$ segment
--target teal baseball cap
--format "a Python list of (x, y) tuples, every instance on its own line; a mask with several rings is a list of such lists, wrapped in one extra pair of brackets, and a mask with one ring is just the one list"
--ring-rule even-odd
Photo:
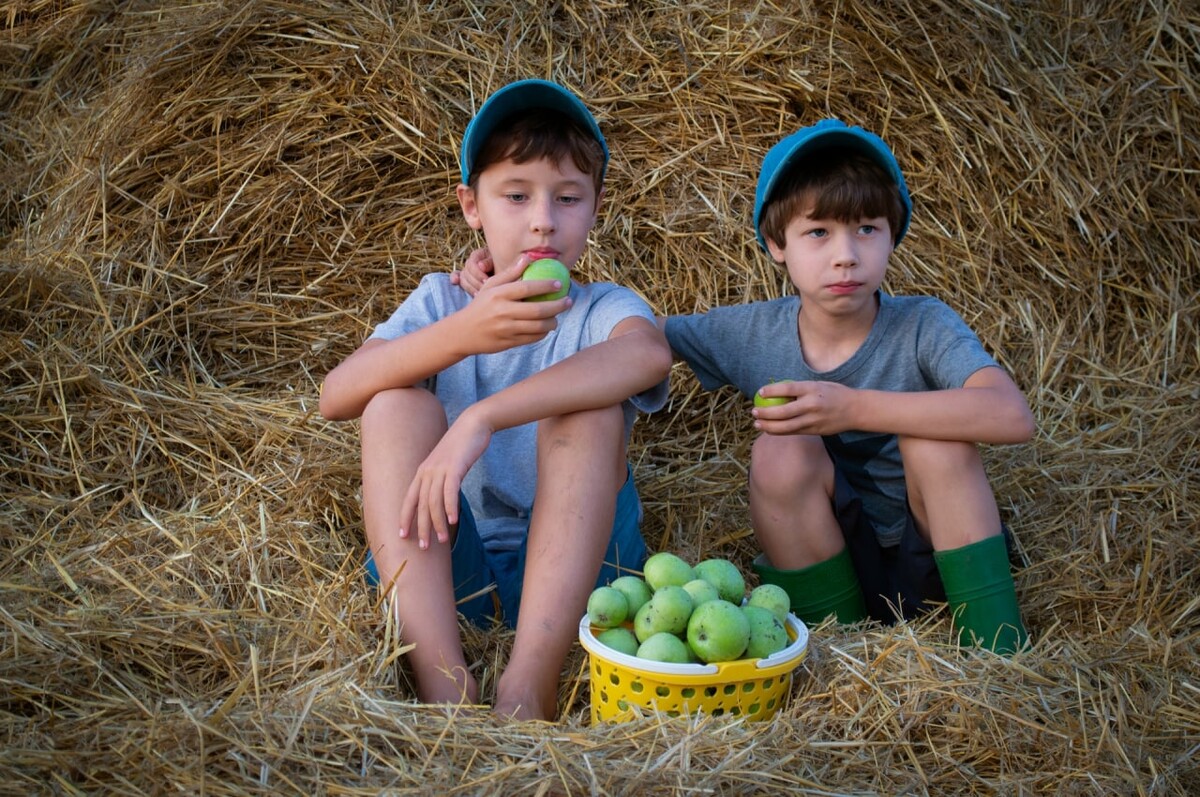
[(760, 246), (767, 252), (766, 242), (760, 228), (764, 208), (780, 180), (798, 159), (829, 147), (844, 147), (858, 151), (872, 159), (892, 177), (898, 187), (904, 211), (900, 229), (894, 234), (894, 243), (898, 245), (908, 229), (912, 211), (912, 203), (906, 183), (897, 161), (890, 149), (879, 136), (856, 126), (849, 126), (835, 118), (828, 118), (800, 130), (784, 138), (770, 149), (764, 158), (757, 185), (753, 218), (753, 226)]
[(605, 140), (592, 114), (577, 96), (557, 83), (538, 79), (527, 79), (508, 84), (491, 95), (468, 124), (462, 142), (460, 160), (462, 183), (468, 183), (480, 151), (484, 144), (500, 123), (513, 115), (538, 109), (547, 109), (559, 112), (572, 119), (593, 135), (602, 147), (605, 171), (609, 158), (609, 151)]

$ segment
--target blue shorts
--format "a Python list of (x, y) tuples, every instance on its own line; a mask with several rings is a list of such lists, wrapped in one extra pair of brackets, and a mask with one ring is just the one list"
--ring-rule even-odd
[[(468, 620), (486, 628), (499, 620), (512, 629), (516, 627), (522, 591), (528, 541), (527, 535), (517, 550), (488, 552), (480, 539), (471, 509), (461, 492), (459, 502), (460, 515), (457, 533), (451, 554), (457, 609)], [(604, 585), (621, 575), (639, 573), (647, 556), (647, 549), (640, 531), (642, 509), (630, 470), (627, 465), (627, 478), (617, 495), (615, 516), (608, 546), (596, 585)], [(378, 574), (369, 549), (366, 563), (368, 583), (378, 586)]]

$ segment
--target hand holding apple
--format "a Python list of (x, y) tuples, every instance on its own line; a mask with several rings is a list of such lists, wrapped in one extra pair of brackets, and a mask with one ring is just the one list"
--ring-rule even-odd
[[(761, 388), (754, 394), (753, 401), (755, 407), (767, 407), (780, 406), (791, 401), (793, 397), (785, 395), (764, 396), (762, 392), (763, 388)], [(772, 380), (766, 387), (770, 385), (790, 383), (793, 380), (784, 380), (780, 381)]]
[(841, 433), (849, 429), (870, 430), (863, 426), (864, 413), (862, 407), (862, 399), (874, 391), (861, 391), (833, 382), (800, 380), (787, 383), (786, 390), (789, 401), (777, 408), (753, 408), (754, 428), (768, 434), (779, 435), (828, 435)]
[(469, 354), (494, 353), (541, 340), (557, 327), (557, 315), (571, 306), (572, 300), (568, 295), (560, 299), (531, 302), (524, 300), (543, 291), (547, 283), (523, 280), (522, 276), (529, 264), (528, 256), (523, 255), (510, 266), (500, 269), (484, 283), (478, 294), (461, 310), (449, 317), (457, 328), (452, 336), (461, 341)]
[(547, 280), (556, 280), (561, 286), (548, 292), (527, 297), (524, 301), (532, 301), (536, 302), (557, 300), (567, 296), (570, 288), (570, 273), (563, 263), (553, 258), (542, 258), (532, 262), (523, 272), (521, 279), (526, 281)]

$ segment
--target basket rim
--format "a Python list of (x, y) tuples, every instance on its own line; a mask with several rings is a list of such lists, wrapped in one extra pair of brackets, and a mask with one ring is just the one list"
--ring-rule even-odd
[(725, 662), (701, 664), (697, 663), (679, 664), (652, 661), (628, 655), (600, 643), (593, 633), (588, 616), (585, 612), (579, 623), (579, 641), (586, 651), (608, 662), (634, 671), (652, 675), (690, 676), (711, 680), (711, 676), (722, 674), (728, 675), (730, 680), (737, 680), (749, 677), (764, 677), (792, 670), (803, 658), (807, 651), (809, 631), (805, 623), (791, 613), (787, 614), (786, 623), (795, 635), (795, 639), (784, 649), (768, 657), (755, 660), (747, 659)]

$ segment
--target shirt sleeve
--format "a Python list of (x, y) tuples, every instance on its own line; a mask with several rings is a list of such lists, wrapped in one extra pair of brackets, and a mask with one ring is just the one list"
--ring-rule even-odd
[(926, 309), (921, 315), (921, 324), (918, 336), (918, 359), (924, 379), (934, 389), (960, 389), (970, 376), (985, 367), (997, 367), (996, 361), (984, 348), (977, 335), (956, 312), (943, 302), (936, 299), (928, 299)]

